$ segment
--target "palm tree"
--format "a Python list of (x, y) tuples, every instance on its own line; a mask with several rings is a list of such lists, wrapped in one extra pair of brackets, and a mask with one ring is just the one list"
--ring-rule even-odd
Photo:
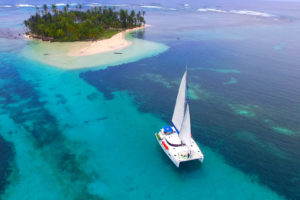
[(129, 23), (129, 24), (132, 28), (134, 26), (135, 16), (135, 12), (133, 9), (130, 14), (128, 19)]
[(38, 6), (34, 7), (36, 8), (36, 13), (39, 13), (40, 11)]
[[(139, 26), (145, 23), (144, 16), (146, 12), (137, 12), (133, 10), (130, 11), (121, 9), (118, 12), (111, 8), (105, 8), (99, 7), (88, 9), (84, 12), (77, 10), (82, 8), (82, 5), (77, 6), (76, 10), (68, 10), (70, 6), (67, 4), (62, 10), (58, 10), (57, 6), (52, 4), (49, 9), (46, 4), (42, 6), (41, 12), (37, 9), (36, 14), (32, 16), (27, 20), (23, 21), (25, 25), (31, 33), (46, 40), (50, 37), (57, 41), (71, 41), (91, 39), (96, 39), (106, 37), (118, 30)], [(108, 30), (113, 32), (111, 33), (107, 32)]]
[(44, 4), (43, 7), (44, 13), (47, 14), (47, 8), (48, 10), (47, 4)]
[(64, 8), (63, 11), (64, 9), (64, 13), (67, 13), (70, 6), (68, 3)]
[(52, 11), (56, 16), (57, 14), (57, 6), (54, 4), (52, 4), (51, 9), (52, 7)]
[(138, 25), (141, 25), (140, 19), (141, 19), (140, 15), (141, 17), (141, 12), (140, 11), (137, 13), (137, 17), (136, 15)]

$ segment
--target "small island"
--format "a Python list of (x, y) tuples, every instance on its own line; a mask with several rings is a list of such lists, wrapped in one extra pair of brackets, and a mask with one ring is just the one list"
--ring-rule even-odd
[(42, 9), (37, 8), (35, 15), (32, 15), (29, 19), (24, 21), (25, 26), (28, 28), (27, 36), (45, 41), (71, 42), (72, 41), (89, 41), (100, 40), (110, 38), (119, 32), (144, 26), (145, 22), (144, 16), (145, 12), (131, 10), (131, 11), (122, 9), (118, 10), (110, 7), (94, 7), (90, 9), (84, 10), (81, 5), (76, 6), (76, 8), (72, 10), (68, 4), (63, 9), (59, 10), (56, 5), (52, 5), (51, 9), (45, 4)]

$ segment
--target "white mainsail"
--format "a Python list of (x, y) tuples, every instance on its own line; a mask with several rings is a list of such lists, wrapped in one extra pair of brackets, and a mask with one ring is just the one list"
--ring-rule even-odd
[(180, 131), (179, 136), (183, 143), (184, 144), (190, 149), (191, 145), (191, 126), (190, 117), (189, 106), (187, 103), (186, 107), (186, 111), (182, 123)]
[(174, 111), (172, 118), (172, 121), (174, 125), (177, 129), (178, 131), (181, 130), (181, 126), (183, 121), (185, 109), (186, 95), (186, 80), (187, 72), (185, 72), (181, 81), (177, 97), (175, 106)]

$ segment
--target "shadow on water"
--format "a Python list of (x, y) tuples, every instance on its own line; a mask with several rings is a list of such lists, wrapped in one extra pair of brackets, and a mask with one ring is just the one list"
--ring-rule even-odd
[(202, 167), (202, 163), (198, 160), (191, 161), (187, 162), (184, 162), (180, 163), (180, 167), (179, 168), (175, 166), (175, 165), (165, 153), (161, 148), (159, 144), (157, 142), (157, 146), (155, 149), (155, 155), (159, 156), (161, 160), (164, 164), (162, 165), (167, 166), (175, 173), (182, 174), (186, 174), (193, 173), (196, 171), (201, 169)]
[(181, 174), (184, 173), (188, 173), (193, 172), (199, 170), (201, 170), (203, 165), (199, 160), (192, 160), (194, 161), (184, 162), (180, 163), (180, 165), (179, 169), (178, 169)]

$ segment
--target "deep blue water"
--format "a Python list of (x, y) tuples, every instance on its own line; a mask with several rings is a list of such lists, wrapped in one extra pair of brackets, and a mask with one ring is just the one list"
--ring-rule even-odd
[[(135, 62), (123, 60), (125, 64), (89, 69), (66, 71), (25, 57), (21, 50), (33, 44), (22, 39), (19, 34), (24, 32), (22, 20), (36, 9), (32, 7), (20, 7), (20, 4), (38, 5), (32, 1), (2, 1), (0, 7), (0, 199), (164, 199), (168, 198), (177, 199), (300, 199), (300, 77), (299, 62), (300, 42), (299, 3), (267, 2), (259, 1), (243, 4), (231, 1), (213, 2), (176, 1), (171, 3), (118, 1), (113, 4), (129, 4), (125, 7), (147, 10), (146, 20), (153, 27), (134, 35), (134, 37), (168, 45), (168, 50), (155, 56), (139, 59)], [(206, 155), (204, 164), (186, 163), (179, 169), (175, 168), (156, 143), (153, 133), (170, 122), (178, 86), (186, 64), (188, 67), (192, 128), (192, 134)], [(270, 17), (229, 13), (230, 10), (246, 10), (270, 13)], [(214, 8), (227, 12), (199, 12), (198, 8)], [(155, 8), (139, 7), (143, 5), (159, 6)], [(95, 1), (84, 1), (86, 7)]]

